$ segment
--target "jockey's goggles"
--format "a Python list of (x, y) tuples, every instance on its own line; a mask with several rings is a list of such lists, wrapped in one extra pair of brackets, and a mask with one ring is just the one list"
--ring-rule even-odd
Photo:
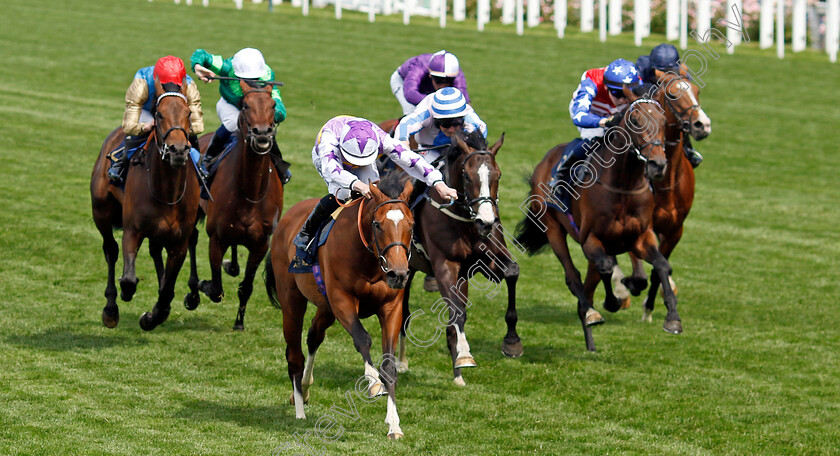
[(451, 86), (454, 84), (454, 77), (448, 77), (432, 76), (432, 80), (438, 85)]
[(626, 98), (626, 97), (622, 89), (609, 89), (609, 93), (613, 95), (616, 98)]
[(457, 117), (455, 118), (451, 118), (435, 119), (434, 122), (436, 127), (440, 128), (444, 128), (459, 127), (463, 125), (464, 121), (463, 117)]

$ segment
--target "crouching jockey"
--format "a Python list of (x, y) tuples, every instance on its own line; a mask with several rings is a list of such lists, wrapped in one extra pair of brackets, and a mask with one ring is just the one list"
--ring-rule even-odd
[(618, 125), (621, 120), (619, 113), (627, 106), (628, 101), (623, 92), (623, 85), (634, 87), (640, 86), (640, 79), (633, 63), (623, 59), (617, 59), (604, 68), (590, 69), (583, 74), (579, 85), (573, 95), (569, 108), (573, 123), (579, 129), (581, 136), (568, 144), (555, 173), (555, 182), (570, 182), (572, 167), (597, 148), (598, 142), (605, 134), (607, 129)]
[(406, 61), (392, 74), (390, 83), (392, 91), (403, 109), (403, 115), (407, 115), (413, 112), (419, 103), (428, 95), (445, 87), (454, 87), (460, 90), (469, 103), (465, 77), (459, 66), (459, 62), (456, 56), (443, 50), (432, 54), (422, 54), (411, 58)]
[[(645, 83), (657, 84), (658, 81), (654, 70), (659, 70), (665, 72), (670, 72), (676, 74), (680, 74), (680, 58), (678, 50), (671, 44), (663, 43), (653, 48), (650, 54), (641, 56), (637, 59), (636, 65), (642, 80)], [(684, 135), (684, 153), (694, 169), (703, 161), (703, 156), (696, 150), (691, 147), (691, 135)]]
[[(329, 194), (321, 199), (312, 211), (293, 242), (296, 247), (302, 251), (307, 251), (315, 233), (325, 219), (339, 207), (338, 201), (347, 201), (351, 196), (351, 192), (357, 192), (367, 198), (371, 198), (369, 185), (380, 180), (375, 161), (380, 154), (385, 154), (402, 168), (412, 177), (421, 181), (434, 188), (443, 199), (457, 200), (457, 191), (447, 186), (443, 181), (442, 174), (431, 166), (427, 161), (389, 136), (375, 124), (368, 120), (350, 116), (339, 116), (330, 120), (321, 128), (312, 151), (312, 159), (316, 169), (327, 185)], [(301, 258), (296, 257), (292, 264), (306, 265)]]
[[(451, 139), (457, 131), (462, 130), (470, 132), (478, 129), (486, 139), (487, 133), (486, 124), (481, 120), (469, 104), (467, 99), (459, 89), (452, 87), (443, 88), (424, 98), (417, 106), (415, 110), (401, 120), (396, 129), (395, 137), (407, 148), (412, 135), (421, 148), (450, 145)], [(431, 149), (420, 152), (428, 162), (434, 162), (440, 155), (440, 149)]]
[[(243, 48), (231, 58), (225, 59), (220, 55), (213, 55), (203, 49), (197, 49), (192, 55), (190, 60), (193, 71), (203, 81), (207, 83), (217, 76), (250, 79), (257, 81), (274, 81), (275, 74), (271, 67), (267, 65), (261, 52), (253, 48)], [(239, 80), (227, 80), (220, 80), (219, 90), (221, 97), (216, 106), (217, 113), (222, 124), (215, 132), (202, 161), (202, 168), (206, 174), (208, 164), (221, 153), (233, 133), (237, 132), (239, 115), (242, 104), (243, 95)], [(272, 145), (271, 155), (275, 160), (275, 165), (281, 173), (281, 183), (286, 184), (290, 179), (289, 163), (283, 160), (276, 140)], [(278, 86), (273, 85), (271, 95), (275, 102), (275, 122), (280, 124), (286, 117), (286, 110)]]
[(180, 58), (170, 55), (159, 59), (154, 66), (144, 67), (137, 71), (125, 97), (126, 104), (122, 124), (123, 131), (126, 135), (124, 148), (113, 155), (114, 160), (107, 173), (109, 180), (116, 185), (121, 184), (126, 166), (134, 151), (145, 143), (154, 127), (154, 117), (151, 112), (160, 94), (156, 94), (155, 83), (156, 79), (166, 92), (181, 92), (182, 85), (187, 84), (186, 97), (190, 112), (191, 131), (189, 135), (189, 140), (192, 147), (198, 149), (197, 134), (203, 133), (204, 125), (200, 94), (195, 83), (186, 73), (184, 62)]

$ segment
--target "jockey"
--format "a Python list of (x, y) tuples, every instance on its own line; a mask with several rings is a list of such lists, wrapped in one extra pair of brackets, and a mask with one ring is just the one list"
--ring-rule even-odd
[(633, 63), (623, 59), (617, 59), (604, 68), (590, 69), (584, 73), (570, 103), (569, 108), (573, 123), (579, 129), (581, 136), (568, 144), (558, 166), (557, 178), (568, 183), (572, 166), (579, 161), (585, 159), (588, 154), (596, 149), (597, 140), (604, 136), (606, 129), (619, 125), (621, 118), (619, 114), (627, 105), (628, 101), (623, 92), (623, 86), (635, 87), (640, 85), (640, 79)]
[[(457, 131), (462, 129), (468, 132), (479, 130), (483, 136), (487, 136), (486, 124), (480, 119), (459, 89), (452, 87), (445, 87), (425, 97), (410, 114), (402, 118), (395, 131), (395, 136), (408, 149), (409, 139), (413, 136), (420, 147), (431, 147), (450, 144), (453, 136)], [(440, 156), (440, 150), (428, 150), (420, 152), (428, 162), (432, 162)]]
[(190, 111), (191, 131), (189, 137), (190, 142), (194, 148), (198, 149), (196, 135), (203, 132), (204, 126), (200, 95), (195, 83), (186, 73), (185, 66), (181, 59), (170, 55), (159, 59), (154, 66), (144, 67), (137, 71), (125, 97), (126, 105), (122, 125), (123, 130), (126, 135), (123, 151), (114, 154), (114, 161), (107, 173), (110, 180), (116, 184), (121, 183), (123, 171), (134, 150), (145, 142), (154, 127), (154, 117), (151, 112), (157, 100), (155, 81), (159, 81), (165, 91), (181, 93), (181, 86), (186, 83), (186, 96)]
[[(654, 84), (658, 82), (654, 70), (657, 69), (664, 72), (670, 72), (676, 74), (680, 74), (680, 58), (678, 50), (671, 44), (663, 43), (653, 48), (650, 55), (644, 55), (639, 57), (636, 64), (642, 78), (643, 82)], [(685, 135), (684, 142), (684, 153), (694, 169), (702, 162), (703, 156), (696, 150), (691, 147), (690, 139), (690, 135)]]
[[(199, 78), (206, 83), (216, 76), (233, 77), (263, 81), (272, 81), (275, 75), (271, 67), (267, 65), (261, 52), (253, 48), (243, 48), (230, 59), (223, 59), (221, 55), (213, 55), (203, 49), (197, 49), (191, 56), (192, 69)], [(243, 95), (239, 80), (220, 80), (219, 90), (221, 97), (216, 106), (216, 110), (222, 124), (215, 132), (202, 161), (202, 168), (206, 173), (206, 166), (222, 151), (230, 136), (238, 130), (238, 119)], [(286, 110), (278, 86), (272, 86), (271, 95), (275, 102), (275, 122), (280, 124), (286, 117)], [(288, 170), (288, 164), (279, 159), (285, 170), (280, 177), (284, 185), (290, 180), (291, 174)], [(282, 157), (276, 142), (274, 141), (271, 156)]]
[(329, 194), (321, 199), (312, 211), (293, 242), (296, 247), (305, 251), (309, 245), (316, 231), (323, 221), (339, 207), (338, 200), (348, 200), (354, 190), (367, 198), (371, 198), (369, 184), (379, 181), (379, 174), (374, 162), (380, 154), (386, 154), (412, 177), (420, 180), (433, 187), (442, 198), (457, 199), (457, 192), (446, 185), (440, 172), (432, 167), (427, 161), (389, 136), (375, 124), (368, 120), (350, 116), (339, 116), (331, 119), (321, 128), (312, 151), (312, 159), (316, 169), (327, 185)]
[(390, 83), (392, 91), (403, 109), (403, 114), (407, 115), (415, 110), (416, 106), (428, 95), (444, 87), (454, 87), (459, 89), (466, 98), (468, 104), (470, 100), (466, 88), (466, 82), (465, 77), (459, 66), (459, 62), (456, 56), (443, 50), (432, 54), (422, 54), (411, 58), (406, 61), (392, 74)]

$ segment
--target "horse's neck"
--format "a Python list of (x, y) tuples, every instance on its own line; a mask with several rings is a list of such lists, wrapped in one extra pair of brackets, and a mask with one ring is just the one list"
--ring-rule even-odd
[(260, 155), (250, 149), (250, 145), (246, 140), (244, 134), (240, 129), (238, 136), (238, 140), (239, 144), (237, 148), (235, 161), (236, 165), (236, 184), (244, 197), (253, 200), (257, 200), (265, 195), (269, 181), (269, 153)]
[(644, 172), (644, 162), (638, 159), (635, 149), (632, 143), (622, 145), (626, 148), (623, 153), (618, 153), (611, 148), (607, 141), (596, 153), (604, 151), (601, 155), (603, 161), (594, 158), (593, 161), (599, 161), (601, 170), (600, 175), (600, 180), (619, 189), (623, 189), (632, 190), (639, 187), (641, 182), (645, 179)]

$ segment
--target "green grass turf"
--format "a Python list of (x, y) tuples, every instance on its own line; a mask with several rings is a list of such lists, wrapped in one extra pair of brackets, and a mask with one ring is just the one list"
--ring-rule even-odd
[[(112, 331), (100, 323), (106, 273), (100, 238), (91, 221), (88, 187), (90, 171), (102, 140), (122, 119), (123, 95), (135, 70), (170, 52), (187, 60), (197, 46), (228, 56), (245, 45), (260, 48), (286, 86), (281, 90), (290, 116), (279, 128), (278, 139), (295, 176), (286, 190), (286, 206), (326, 192), (308, 157), (318, 128), (333, 115), (354, 114), (381, 121), (400, 112), (387, 87), (390, 73), (408, 56), (445, 48), (459, 55), (476, 109), (489, 125), (491, 140), (508, 132), (499, 160), (502, 169), (501, 208), (504, 225), (513, 230), (528, 190), (523, 180), (548, 148), (575, 136), (566, 107), (582, 71), (620, 57), (633, 59), (658, 41), (637, 49), (628, 34), (603, 43), (572, 30), (560, 41), (546, 25), (517, 37), (513, 28), (492, 24), (479, 34), (471, 21), (440, 30), (435, 20), (417, 18), (406, 28), (396, 16), (367, 23), (366, 15), (347, 12), (339, 23), (329, 10), (314, 10), (307, 19), (286, 3), (269, 15), (262, 4), (235, 11), (232, 2), (213, 1), (210, 8), (138, 0), (8, 1), (2, 2), (0, 108), (0, 454), (121, 455), (264, 454), (310, 429), (334, 405), (345, 406), (344, 396), (363, 369), (347, 333), (335, 324), (320, 351), (306, 422), (293, 419), (279, 312), (270, 306), (259, 282), (248, 309), (245, 332), (233, 332), (236, 280), (225, 277), (227, 300), (188, 313), (179, 302), (187, 287), (183, 273), (169, 320), (150, 334), (140, 331), (136, 319), (153, 305), (156, 295), (151, 261), (143, 248), (138, 261), (139, 291), (131, 303), (121, 303), (122, 322)], [(660, 330), (664, 314), (660, 301), (653, 324), (640, 323), (639, 300), (594, 331), (599, 353), (586, 353), (573, 299), (564, 284), (561, 267), (551, 254), (520, 258), (519, 329), (526, 351), (520, 360), (505, 359), (499, 349), (504, 330), (504, 293), (492, 299), (473, 288), (467, 333), (480, 368), (465, 371), (466, 389), (452, 384), (449, 354), (442, 340), (428, 348), (410, 347), (411, 371), (400, 377), (397, 394), (405, 440), (387, 442), (384, 400), (369, 405), (357, 400), (358, 420), (336, 416), (345, 433), (335, 442), (315, 446), (326, 454), (837, 454), (840, 389), (838, 294), (838, 153), (837, 67), (812, 50), (778, 61), (773, 50), (762, 51), (750, 44), (710, 62), (701, 100), (714, 125), (712, 137), (697, 145), (707, 158), (698, 172), (697, 197), (681, 244), (672, 258), (685, 334), (673, 337)], [(208, 131), (218, 126), (216, 85), (201, 85)], [(414, 307), (428, 310), (435, 297), (414, 285)], [(206, 237), (202, 232), (200, 275), (207, 278)], [(370, 319), (365, 322), (379, 353), (379, 325)], [(419, 334), (432, 334), (431, 318), (420, 321)]]

